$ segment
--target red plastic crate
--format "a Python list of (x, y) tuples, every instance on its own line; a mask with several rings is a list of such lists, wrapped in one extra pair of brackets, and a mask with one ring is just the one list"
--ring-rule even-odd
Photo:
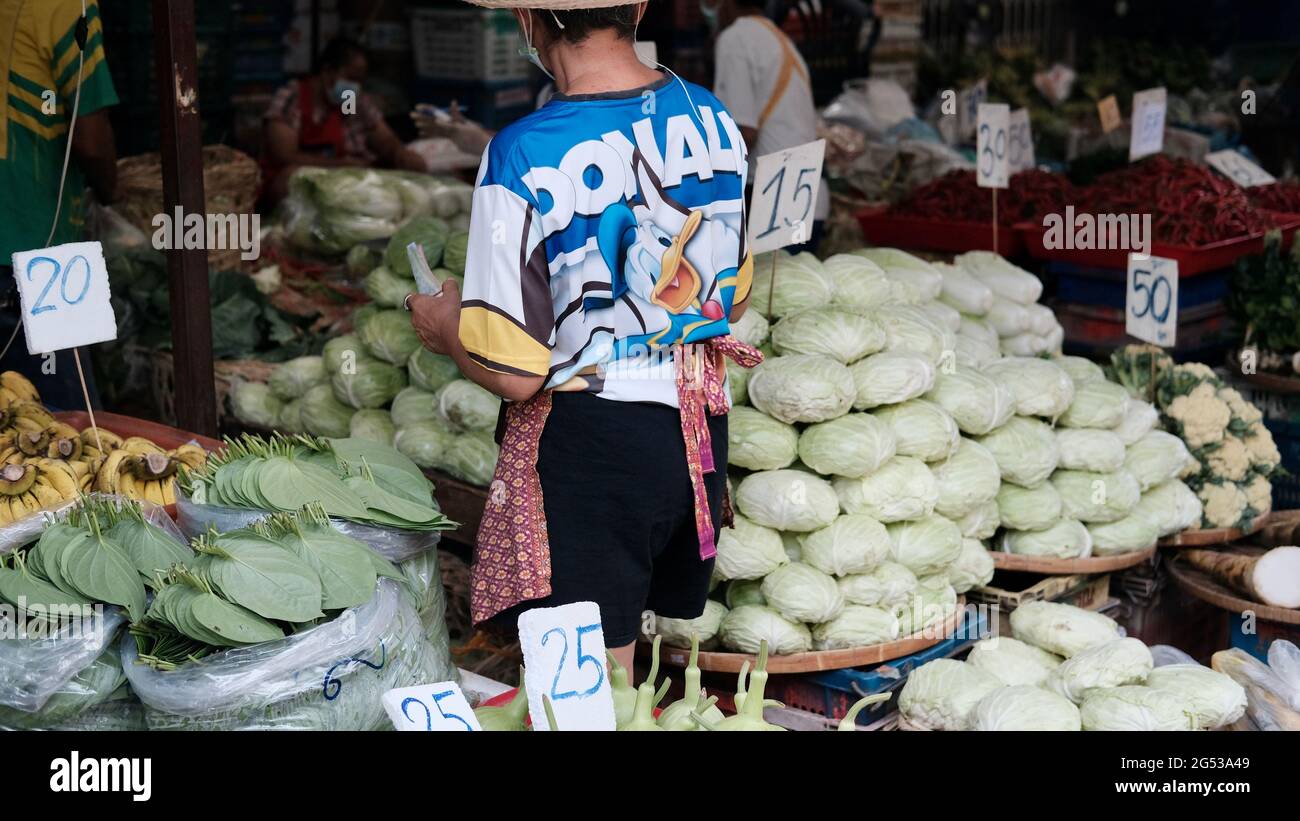
[[(223, 449), (224, 445), (216, 440), (157, 423), (132, 417), (100, 411), (95, 413), (95, 420), (99, 427), (125, 438), (136, 436), (146, 438), (163, 448), (170, 450), (193, 441), (211, 453)], [(67, 411), (54, 414), (56, 418), (79, 430), (83, 430), (91, 426), (90, 415), (84, 411)]]
[(864, 235), (871, 244), (888, 247), (959, 253), (976, 250), (995, 250), (1005, 257), (1017, 256), (1025, 250), (1025, 244), (1019, 232), (1010, 226), (999, 226), (997, 248), (993, 246), (992, 224), (936, 220), (890, 214), (886, 205), (864, 209), (856, 214)]
[[(1261, 253), (1264, 246), (1264, 233), (1258, 233), (1199, 246), (1186, 246), (1155, 242), (1151, 246), (1151, 252), (1155, 256), (1173, 259), (1178, 262), (1180, 278), (1232, 266), (1239, 257)], [(1015, 229), (1030, 256), (1049, 261), (1061, 261), (1099, 268), (1127, 269), (1128, 251), (1122, 250), (1049, 249), (1044, 246), (1045, 228), (1039, 223), (1023, 222), (1016, 225)], [(1284, 237), (1292, 236), (1300, 225), (1300, 216), (1278, 214)]]

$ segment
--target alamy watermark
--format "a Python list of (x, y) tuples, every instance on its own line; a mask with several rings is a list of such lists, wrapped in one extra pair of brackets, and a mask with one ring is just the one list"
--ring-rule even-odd
[(100, 641), (105, 619), (104, 604), (61, 604), (49, 605), (27, 601), (25, 596), (20, 596), (16, 604), (0, 603), (0, 640), (13, 640)]
[(261, 223), (260, 215), (242, 213), (210, 214), (186, 213), (178, 205), (173, 214), (161, 213), (155, 215), (150, 223), (155, 230), (152, 240), (155, 250), (239, 250), (241, 260), (250, 261), (260, 258)]
[(1151, 214), (1105, 214), (1077, 213), (1072, 205), (1066, 206), (1064, 215), (1055, 213), (1046, 215), (1043, 220), (1044, 233), (1043, 242), (1045, 247), (1052, 250), (1119, 250), (1136, 252), (1146, 256), (1151, 254), (1152, 222)]

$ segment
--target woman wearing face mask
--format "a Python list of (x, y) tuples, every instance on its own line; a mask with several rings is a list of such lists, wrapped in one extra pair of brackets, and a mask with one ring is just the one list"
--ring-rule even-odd
[(730, 337), (730, 323), (740, 318), (748, 304), (753, 268), (744, 229), (745, 146), (725, 107), (708, 91), (641, 63), (634, 48), (635, 32), (647, 4), (616, 0), (472, 0), (481, 6), (513, 8), (525, 40), (525, 56), (553, 80), (557, 91), (543, 107), (496, 133), (483, 156), (473, 200), (463, 295), (451, 279), (439, 296), (411, 296), (414, 327), (427, 348), (451, 356), (466, 377), (507, 400), (498, 425), (501, 452), (477, 539), (470, 598), (474, 620), (512, 623), (524, 609), (588, 601), (599, 605), (606, 646), (627, 666), (647, 609), (662, 617), (695, 618), (703, 612), (723, 516), (727, 451), (725, 356), (752, 367), (762, 356)]
[(384, 166), (416, 171), (427, 171), (427, 165), (419, 155), (407, 149), (386, 123), (378, 107), (363, 91), (367, 70), (367, 58), (363, 47), (355, 41), (339, 38), (329, 42), (319, 56), (317, 70), (312, 76), (289, 83), (277, 92), (264, 117), (263, 178), (266, 182), (265, 194), (270, 203), (277, 202), (287, 194), (289, 177), (300, 166), (345, 167)]

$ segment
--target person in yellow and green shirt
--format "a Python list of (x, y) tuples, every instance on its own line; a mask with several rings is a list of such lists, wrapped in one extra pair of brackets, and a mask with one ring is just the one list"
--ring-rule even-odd
[[(103, 48), (103, 25), (95, 0), (23, 0), (0, 0), (0, 347), (11, 340), (19, 321), (17, 294), (10, 267), (13, 253), (83, 240), (90, 191), (102, 203), (112, 202), (117, 176), (117, 154), (107, 109), (118, 102)], [(28, 356), (22, 340), (14, 338), (0, 360), (0, 369), (18, 370), (34, 381), (48, 405), (71, 409), (83, 404), (70, 352), (61, 352), (52, 367), (41, 358)], [(60, 183), (80, 77), (80, 98), (71, 143), (71, 155), (60, 205)]]

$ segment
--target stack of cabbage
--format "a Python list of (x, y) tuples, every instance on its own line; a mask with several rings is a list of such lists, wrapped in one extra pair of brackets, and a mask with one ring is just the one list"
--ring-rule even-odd
[(367, 169), (302, 168), (290, 180), (290, 192), (282, 207), (284, 232), (289, 242), (299, 250), (327, 256), (342, 255), (359, 244), (387, 240), (413, 220), (430, 217), (446, 218), (455, 228), (467, 228), (473, 188), (458, 180), (408, 172)]
[[(1006, 356), (1034, 356), (1058, 353), (1064, 339), (1064, 330), (1049, 307), (1037, 303), (1042, 293), (1042, 283), (1034, 276), (1012, 264), (996, 253), (985, 251), (973, 251), (956, 257), (953, 265), (936, 265), (944, 275), (945, 285), (941, 299), (969, 316), (979, 316), (996, 331), (998, 348)], [(984, 291), (971, 287), (976, 283), (983, 284), (992, 297), (986, 297)]]
[(1149, 346), (1132, 345), (1114, 353), (1111, 361), (1119, 380), (1136, 396), (1153, 397), (1160, 411), (1162, 424), (1185, 443), (1192, 457), (1184, 477), (1205, 507), (1201, 524), (1205, 528), (1235, 527), (1247, 530), (1258, 517), (1272, 511), (1272, 490), (1269, 478), (1278, 470), (1282, 459), (1270, 432), (1264, 425), (1262, 412), (1234, 389), (1224, 384), (1209, 366), (1197, 363), (1175, 365), (1167, 355)]
[(911, 724), (925, 729), (999, 731), (1024, 730), (1176, 730), (1213, 729), (1237, 721), (1247, 709), (1246, 690), (1229, 676), (1198, 664), (1181, 652), (1163, 646), (1154, 652), (1137, 639), (1124, 638), (1116, 622), (1101, 614), (1058, 603), (1034, 602), (1019, 607), (1011, 614), (1012, 637), (996, 637), (977, 642), (965, 662), (948, 659), (935, 660), (912, 672), (899, 697), (899, 712)]

